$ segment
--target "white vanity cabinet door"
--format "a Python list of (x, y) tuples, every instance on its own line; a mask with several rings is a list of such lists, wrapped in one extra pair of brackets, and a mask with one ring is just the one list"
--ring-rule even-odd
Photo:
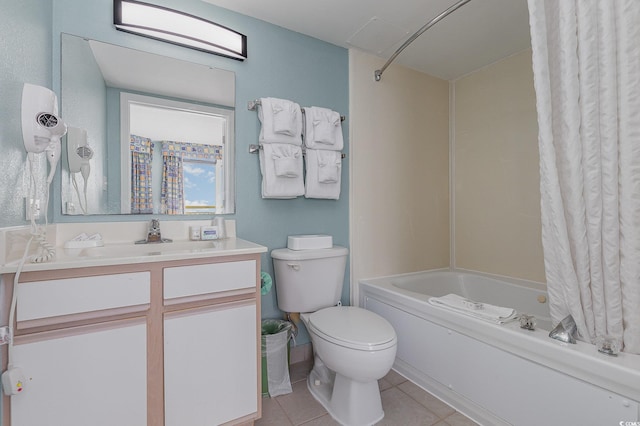
[(62, 426), (138, 426), (147, 424), (147, 370), (146, 325), (144, 318), (111, 323), (107, 328), (97, 329), (93, 327), (90, 331), (69, 329), (70, 333), (46, 340), (38, 340), (14, 346), (15, 366), (21, 368), (25, 376), (25, 392), (11, 398), (11, 426), (51, 425)]
[(165, 314), (164, 328), (165, 404), (165, 426), (206, 425), (217, 425), (255, 413), (257, 409), (257, 342), (256, 331), (257, 325), (255, 300), (245, 301)]

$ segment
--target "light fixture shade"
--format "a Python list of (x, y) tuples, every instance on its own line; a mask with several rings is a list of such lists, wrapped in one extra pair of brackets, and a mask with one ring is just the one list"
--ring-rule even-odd
[(238, 60), (243, 60), (247, 58), (247, 39), (245, 35), (210, 21), (192, 15), (155, 5), (132, 0), (114, 0), (114, 24), (117, 30), (140, 35)]

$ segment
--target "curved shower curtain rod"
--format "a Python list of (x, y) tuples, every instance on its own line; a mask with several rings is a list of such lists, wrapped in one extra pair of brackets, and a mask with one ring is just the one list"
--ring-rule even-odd
[(461, 0), (450, 7), (429, 21), (414, 34), (401, 46), (395, 52), (387, 61), (382, 68), (375, 71), (374, 73), (375, 81), (380, 81), (383, 73), (386, 69), (396, 58), (402, 51), (423, 33), (445, 17), (467, 3), (472, 0)]

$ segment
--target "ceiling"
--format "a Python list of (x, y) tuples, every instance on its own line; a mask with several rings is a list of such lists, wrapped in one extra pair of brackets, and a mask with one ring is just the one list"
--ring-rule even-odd
[[(271, 23), (342, 47), (359, 49), (373, 54), (386, 60), (412, 35), (433, 18), (458, 1), (456, 0), (269, 0), (202, 0), (221, 7)], [(530, 47), (527, 0), (472, 0), (433, 26), (404, 50), (394, 62), (446, 80), (453, 80), (505, 57)]]
[[(194, 63), (101, 42), (90, 40), (88, 43), (107, 86), (207, 103), (226, 106), (235, 106), (235, 78), (232, 72)], [(72, 49), (76, 44), (72, 41), (78, 37), (64, 34), (63, 40), (63, 58), (65, 50)], [(203, 86), (213, 88), (211, 90), (202, 91)], [(175, 75), (180, 75), (184, 77), (176, 80)]]

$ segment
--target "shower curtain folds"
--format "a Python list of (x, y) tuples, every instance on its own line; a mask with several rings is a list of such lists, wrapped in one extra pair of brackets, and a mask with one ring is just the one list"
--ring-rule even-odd
[(551, 314), (555, 324), (570, 313), (576, 321), (581, 339), (592, 342), (606, 335), (614, 337), (628, 352), (640, 353), (640, 42), (640, 3), (636, 0), (529, 0), (534, 75), (539, 125), (540, 177), (543, 246)]

